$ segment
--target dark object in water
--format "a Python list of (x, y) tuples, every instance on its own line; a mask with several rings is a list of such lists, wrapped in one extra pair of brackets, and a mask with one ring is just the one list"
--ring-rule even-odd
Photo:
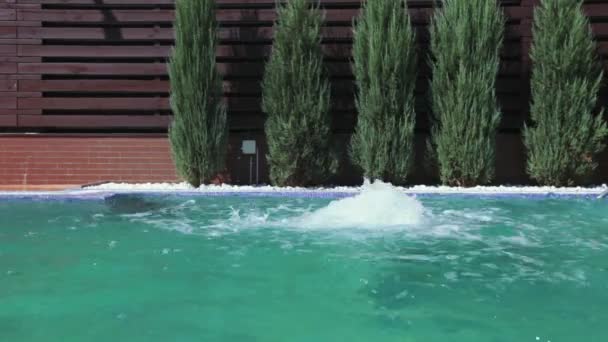
[(113, 213), (120, 214), (130, 214), (146, 212), (157, 210), (163, 207), (160, 203), (148, 200), (143, 195), (131, 194), (115, 194), (104, 199), (106, 205)]

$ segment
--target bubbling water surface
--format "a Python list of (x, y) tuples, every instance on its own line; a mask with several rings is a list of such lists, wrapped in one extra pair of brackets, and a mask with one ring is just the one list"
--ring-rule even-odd
[(103, 202), (54, 202), (0, 201), (0, 320), (0, 341), (273, 341), (423, 341), (427, 342), (606, 341), (608, 313), (603, 304), (608, 302), (608, 219), (606, 201), (579, 199), (548, 199), (453, 197), (409, 197), (386, 183), (366, 184), (361, 193), (345, 199), (248, 197), (118, 196)]

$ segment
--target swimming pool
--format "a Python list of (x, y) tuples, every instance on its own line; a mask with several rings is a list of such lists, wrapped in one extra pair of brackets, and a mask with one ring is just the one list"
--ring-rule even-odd
[(115, 195), (105, 199), (71, 200), (4, 199), (0, 201), (0, 341), (469, 341), (607, 341), (608, 327), (608, 201), (581, 197), (539, 198), (459, 196), (430, 196), (408, 197), (388, 187), (368, 188), (360, 195), (343, 199), (248, 196)]

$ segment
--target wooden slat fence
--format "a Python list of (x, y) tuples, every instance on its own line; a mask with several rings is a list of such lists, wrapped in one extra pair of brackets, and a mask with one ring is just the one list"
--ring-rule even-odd
[[(0, 128), (53, 130), (165, 130), (170, 120), (166, 63), (173, 41), (172, 22), (174, 16), (172, 0), (3, 0), (0, 22), (0, 115)], [(219, 34), (222, 42), (217, 51), (218, 65), (225, 79), (224, 86), (232, 130), (262, 130), (264, 117), (260, 107), (260, 82), (265, 61), (271, 48), (275, 16), (275, 0), (218, 0), (217, 15), (221, 26)], [(504, 0), (500, 1), (508, 18), (498, 89), (504, 116), (501, 127), (502, 131), (517, 131), (523, 125), (528, 109), (528, 49), (530, 38), (532, 11), (535, 0)], [(353, 103), (353, 80), (350, 65), (352, 37), (351, 25), (360, 8), (360, 1), (326, 0), (321, 3), (326, 15), (323, 44), (329, 73), (332, 79), (334, 124), (337, 131), (349, 132), (357, 119)], [(428, 23), (434, 9), (434, 0), (410, 0), (410, 13), (419, 35), (420, 52), (428, 51)], [(590, 1), (584, 8), (592, 19), (602, 55), (608, 54), (608, 2)], [(427, 86), (429, 73), (423, 56), (421, 60), (418, 93), (418, 130), (428, 130)]]
[[(173, 41), (174, 0), (0, 0), (0, 132), (128, 133), (165, 132), (171, 120), (168, 97), (169, 91), (166, 63)], [(272, 47), (273, 24), (276, 17), (275, 0), (217, 0), (217, 15), (220, 22), (220, 45), (217, 51), (218, 66), (224, 78), (224, 93), (229, 112), (232, 145), (238, 146), (241, 139), (256, 139), (264, 144), (263, 125), (265, 117), (260, 108), (260, 83), (265, 62)], [(508, 18), (497, 91), (503, 114), (497, 146), (497, 182), (526, 182), (523, 147), (519, 133), (528, 116), (531, 30), (534, 6), (539, 0), (499, 0)], [(323, 33), (323, 44), (328, 72), (332, 81), (332, 109), (334, 130), (339, 141), (347, 142), (356, 121), (354, 102), (354, 82), (351, 70), (352, 22), (359, 12), (362, 1), (350, 0), (321, 0), (326, 17)], [(420, 65), (417, 93), (417, 131), (421, 152), (428, 132), (428, 83), (430, 75), (426, 62), (429, 42), (428, 23), (437, 2), (433, 0), (408, 0), (410, 13), (419, 37)], [(592, 23), (601, 56), (608, 57), (608, 0), (586, 1), (584, 8)], [(248, 178), (248, 162), (244, 161), (233, 146), (229, 159), (229, 167), (237, 181)], [(359, 175), (346, 167), (340, 182), (359, 182)], [(262, 181), (267, 179), (266, 164), (262, 163)], [(428, 181), (428, 176), (421, 170), (420, 178), (414, 181)], [(603, 91), (602, 104), (608, 104), (608, 91)]]
[[(31, 164), (39, 155), (19, 148), (20, 141), (30, 147), (47, 143), (44, 139), (34, 139), (29, 136), (5, 137), (0, 147), (0, 183), (39, 183), (84, 182), (105, 180), (156, 181), (174, 179), (166, 140), (165, 135), (144, 134), (142, 139), (155, 137), (141, 156), (153, 160), (147, 167), (166, 178), (155, 178), (152, 174), (136, 180), (131, 174), (140, 173), (139, 159), (126, 160), (128, 146), (118, 148), (111, 143), (119, 132), (141, 137), (138, 133), (164, 133), (172, 120), (168, 100), (169, 88), (166, 65), (173, 41), (174, 0), (0, 0), (0, 133), (39, 132), (77, 134), (79, 139), (63, 138), (61, 134), (51, 134), (54, 140), (41, 152), (47, 156), (35, 170)], [(242, 139), (254, 139), (260, 142), (261, 156), (265, 156), (263, 125), (265, 117), (260, 108), (260, 83), (264, 65), (272, 46), (273, 24), (276, 17), (275, 0), (216, 0), (220, 26), (217, 62), (224, 79), (224, 96), (229, 109), (230, 137), (228, 167), (233, 183), (249, 183), (249, 159), (241, 155), (238, 148)], [(540, 0), (499, 0), (508, 18), (497, 92), (504, 113), (497, 141), (496, 183), (529, 183), (525, 172), (525, 154), (520, 133), (529, 111), (529, 50), (534, 6)], [(346, 145), (356, 122), (354, 103), (354, 82), (351, 71), (352, 21), (359, 14), (360, 0), (320, 0), (327, 19), (323, 31), (323, 45), (328, 71), (332, 81), (333, 121), (336, 142)], [(417, 91), (417, 163), (421, 165), (428, 131), (428, 85), (430, 74), (426, 64), (429, 40), (428, 24), (437, 0), (408, 0), (409, 10), (419, 38), (420, 68)], [(591, 20), (602, 57), (608, 56), (608, 0), (588, 0), (583, 7)], [(104, 136), (68, 161), (52, 146), (88, 141), (99, 135), (90, 133), (100, 133)], [(350, 167), (345, 156), (342, 170), (333, 182), (341, 184), (360, 183), (360, 174)], [(437, 180), (423, 168), (417, 168), (411, 181), (415, 183), (429, 183)], [(607, 152), (601, 158), (597, 181), (606, 182)], [(102, 162), (111, 162), (112, 175), (91, 169)], [(260, 163), (260, 182), (268, 182), (267, 166), (263, 157)], [(117, 159), (100, 161), (100, 153), (107, 153)], [(601, 102), (608, 105), (608, 91), (603, 90)], [(9, 161), (13, 154), (24, 160)]]

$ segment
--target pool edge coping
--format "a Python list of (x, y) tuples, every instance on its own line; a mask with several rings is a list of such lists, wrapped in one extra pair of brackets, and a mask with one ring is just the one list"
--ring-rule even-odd
[[(20, 199), (25, 200), (47, 199), (52, 200), (102, 200), (117, 195), (177, 196), (206, 197), (227, 197), (231, 196), (242, 197), (275, 197), (314, 198), (341, 198), (354, 196), (361, 192), (361, 188), (355, 187), (349, 189), (345, 188), (333, 190), (331, 188), (323, 189), (274, 190), (249, 188), (245, 190), (232, 189), (228, 190), (184, 190), (134, 189), (89, 189), (83, 188), (58, 191), (0, 191), (0, 200)], [(551, 191), (542, 191), (540, 187), (533, 191), (512, 187), (505, 187), (503, 191), (476, 189), (463, 189), (453, 188), (449, 190), (432, 189), (428, 191), (412, 190), (406, 188), (398, 189), (405, 195), (417, 197), (437, 197), (446, 196), (451, 197), (510, 198), (593, 198), (598, 199), (606, 189), (602, 187), (590, 188), (581, 188)], [(531, 189), (534, 187), (526, 187), (526, 189)]]

